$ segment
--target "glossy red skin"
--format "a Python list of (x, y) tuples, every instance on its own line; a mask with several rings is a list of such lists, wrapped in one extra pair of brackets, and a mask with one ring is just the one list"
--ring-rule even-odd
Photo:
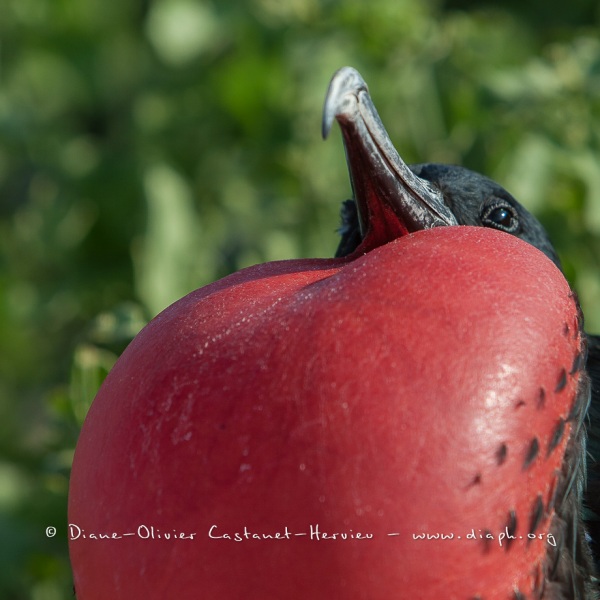
[[(480, 595), (488, 600), (512, 598), (514, 588), (529, 593), (549, 545), (547, 538), (526, 541), (535, 499), (541, 494), (546, 513), (537, 533), (547, 534), (553, 512), (547, 509), (572, 425), (567, 424), (561, 443), (548, 455), (548, 445), (559, 420), (568, 418), (579, 377), (568, 373), (580, 347), (577, 308), (568, 285), (557, 268), (536, 249), (507, 234), (479, 228), (449, 227), (413, 233), (352, 260), (286, 261), (252, 267), (190, 294), (159, 315), (139, 334), (114, 367), (95, 400), (84, 425), (76, 451), (70, 488), (69, 521), (84, 531), (70, 546), (77, 600), (240, 599), (467, 599)], [(194, 539), (143, 540), (133, 536), (111, 540), (91, 540), (89, 534), (135, 532), (140, 524), (154, 527), (156, 532), (195, 533)], [(292, 538), (236, 541), (208, 537), (211, 525), (215, 536), (240, 532), (288, 535)], [(323, 533), (373, 534), (373, 539), (310, 540), (311, 525)], [(512, 509), (517, 517), (517, 538), (508, 549), (498, 543)], [(454, 533), (455, 540), (413, 540), (413, 533)], [(528, 468), (523, 464), (534, 436), (539, 440), (539, 453)], [(490, 530), (493, 541), (465, 539), (473, 529), (476, 537)], [(554, 392), (564, 372), (568, 379), (562, 391)]]

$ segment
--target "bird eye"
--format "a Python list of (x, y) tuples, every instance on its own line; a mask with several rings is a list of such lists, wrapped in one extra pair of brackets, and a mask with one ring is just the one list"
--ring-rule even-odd
[(481, 217), (482, 223), (487, 226), (490, 226), (508, 233), (515, 233), (519, 228), (519, 221), (517, 212), (510, 204), (504, 203), (496, 204), (486, 207)]

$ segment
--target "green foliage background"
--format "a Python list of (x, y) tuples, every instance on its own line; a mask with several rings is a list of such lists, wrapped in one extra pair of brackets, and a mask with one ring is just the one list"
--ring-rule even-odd
[[(241, 267), (273, 259), (333, 255), (340, 201), (351, 195), (338, 131), (326, 144), (320, 138), (320, 113), (327, 84), (334, 70), (348, 63), (361, 71), (397, 147), (408, 162), (438, 161), (463, 164), (497, 179), (544, 221), (560, 253), (568, 277), (579, 292), (590, 332), (600, 332), (600, 17), (594, 0), (555, 1), (329, 0), (119, 0), (3, 0), (0, 13), (0, 598), (48, 600), (71, 597), (66, 525), (68, 474), (78, 431), (99, 383), (129, 340), (150, 317), (187, 292)], [(58, 528), (54, 539), (44, 534), (50, 524)]]

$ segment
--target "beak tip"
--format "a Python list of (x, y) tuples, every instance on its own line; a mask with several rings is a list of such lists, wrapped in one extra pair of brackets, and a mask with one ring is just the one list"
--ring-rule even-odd
[(335, 116), (334, 113), (330, 109), (332, 108), (326, 103), (324, 107), (321, 128), (321, 133), (324, 140), (326, 140), (331, 130)]
[(346, 67), (341, 68), (334, 73), (329, 85), (324, 104), (322, 124), (322, 133), (323, 139), (327, 138), (330, 132), (334, 120), (348, 110), (347, 95), (352, 95), (356, 101), (358, 94), (362, 91), (368, 92), (367, 86), (364, 80), (357, 70), (351, 67)]

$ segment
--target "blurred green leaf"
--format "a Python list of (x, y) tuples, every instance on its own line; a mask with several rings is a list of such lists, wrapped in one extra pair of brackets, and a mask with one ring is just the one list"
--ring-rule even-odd
[(80, 345), (75, 350), (73, 361), (73, 370), (69, 395), (71, 399), (73, 411), (78, 424), (82, 424), (93, 399), (101, 384), (118, 357), (112, 353), (87, 345)]
[(176, 67), (189, 62), (216, 45), (220, 44), (225, 33), (216, 15), (208, 3), (196, 2), (189, 0), (166, 0), (162, 2), (153, 4), (146, 22), (146, 31), (151, 42), (161, 58), (167, 63)]
[(194, 209), (191, 189), (183, 177), (165, 164), (158, 164), (146, 170), (144, 182), (147, 205), (147, 233), (137, 254), (136, 277), (138, 293), (153, 316), (189, 291), (189, 276), (193, 268), (199, 246), (195, 240), (202, 234), (197, 215)]

